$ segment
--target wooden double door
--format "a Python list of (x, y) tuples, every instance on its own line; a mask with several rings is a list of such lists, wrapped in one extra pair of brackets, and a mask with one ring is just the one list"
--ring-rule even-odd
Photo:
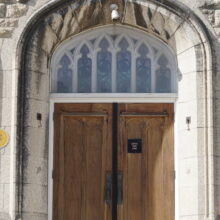
[(55, 104), (54, 121), (54, 164), (53, 187), (53, 220), (164, 220), (174, 220), (174, 164), (173, 121), (173, 104)]

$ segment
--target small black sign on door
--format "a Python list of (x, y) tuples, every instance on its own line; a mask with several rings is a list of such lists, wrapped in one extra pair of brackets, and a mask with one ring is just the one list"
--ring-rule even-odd
[(128, 139), (128, 153), (142, 153), (142, 140), (140, 139)]

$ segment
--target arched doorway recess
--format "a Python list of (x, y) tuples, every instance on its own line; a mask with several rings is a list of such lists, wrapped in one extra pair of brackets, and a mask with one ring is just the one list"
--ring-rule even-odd
[[(212, 145), (210, 138), (212, 134), (212, 115), (211, 111), (212, 75), (208, 39), (196, 19), (189, 16), (186, 19), (184, 9), (180, 13), (169, 5), (158, 4), (154, 2), (139, 1), (138, 3), (117, 1), (121, 15), (120, 24), (133, 26), (162, 40), (174, 50), (177, 57), (179, 73), (178, 94), (178, 100), (176, 106), (176, 147), (176, 160), (179, 164), (177, 175), (176, 189), (179, 193), (176, 203), (177, 207), (176, 218), (183, 218), (187, 216), (214, 216), (215, 212), (213, 200), (210, 193), (213, 188), (213, 183), (207, 172), (209, 166), (209, 172), (212, 172), (208, 162), (208, 151)], [(19, 97), (22, 101), (19, 107), (21, 113), (19, 134), (21, 150), (21, 158), (20, 177), (22, 181), (18, 188), (18, 199), (20, 205), (19, 212), (25, 218), (39, 214), (43, 219), (47, 219), (48, 210), (46, 193), (48, 189), (47, 178), (48, 148), (49, 116), (49, 99), (50, 95), (49, 86), (49, 65), (53, 49), (66, 39), (83, 31), (98, 26), (112, 24), (109, 7), (110, 2), (97, 2), (87, 3), (74, 2), (62, 5), (64, 3), (56, 3), (47, 15), (43, 12), (44, 16), (40, 19), (41, 13), (36, 21), (24, 35), (25, 42), (21, 52), (22, 63), (20, 77), (21, 88)], [(33, 206), (29, 206), (28, 199), (34, 192), (41, 198)], [(34, 163), (43, 170), (36, 177), (31, 176), (34, 168), (30, 165)], [(187, 116), (191, 117), (190, 132), (185, 122)], [(36, 118), (37, 112), (42, 114), (41, 125)], [(191, 171), (186, 173), (186, 168)], [(192, 205), (187, 205), (190, 201)]]
[(53, 119), (50, 124), (50, 162), (54, 161), (50, 168), (54, 174), (49, 185), (53, 197), (49, 197), (50, 205), (53, 206), (50, 219), (96, 219), (123, 219), (148, 219), (174, 219), (174, 149), (173, 114), (174, 108), (173, 103), (177, 96), (177, 67), (175, 54), (162, 42), (136, 29), (114, 24), (97, 28), (80, 34), (63, 42), (53, 53), (51, 61), (51, 112), (53, 112)]

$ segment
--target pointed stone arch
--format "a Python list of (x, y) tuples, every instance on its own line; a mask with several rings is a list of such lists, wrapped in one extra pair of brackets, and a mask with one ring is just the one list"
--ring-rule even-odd
[[(212, 103), (213, 68), (211, 48), (211, 37), (200, 19), (189, 9), (177, 3), (171, 2), (159, 2), (155, 0), (143, 1), (118, 1), (113, 2), (119, 4), (120, 24), (138, 28), (148, 34), (160, 39), (175, 51), (177, 57), (179, 72), (179, 97), (176, 105), (178, 125), (175, 130), (178, 135), (176, 155), (180, 167), (177, 184), (179, 193), (178, 218), (191, 215), (195, 217), (202, 216), (213, 218), (220, 212), (216, 207), (212, 193), (215, 189), (212, 176), (213, 170), (211, 153), (213, 146), (213, 126)], [(30, 219), (30, 216), (47, 219), (47, 181), (48, 146), (49, 94), (49, 69), (51, 56), (56, 47), (66, 39), (75, 36), (83, 31), (112, 23), (109, 9), (110, 1), (69, 1), (52, 3), (40, 10), (33, 16), (23, 33), (18, 48), (18, 55), (17, 64), (19, 68), (18, 125), (18, 134), (17, 179), (18, 185), (17, 189), (18, 213), (25, 219)], [(192, 119), (192, 134), (186, 132), (185, 117), (190, 115)], [(41, 173), (36, 177), (34, 183), (31, 174), (34, 170), (33, 163), (42, 169)], [(39, 111), (42, 115), (42, 123), (40, 128), (35, 116)], [(38, 195), (39, 199), (34, 205), (29, 204), (33, 195)], [(189, 201), (188, 194), (194, 206), (185, 206)], [(184, 173), (189, 167), (190, 173)], [(37, 158), (35, 151), (37, 147), (38, 151)], [(180, 155), (178, 149), (183, 149)]]

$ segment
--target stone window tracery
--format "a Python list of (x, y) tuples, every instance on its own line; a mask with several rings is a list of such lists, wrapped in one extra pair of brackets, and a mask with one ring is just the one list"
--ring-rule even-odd
[(93, 30), (91, 34), (80, 35), (64, 44), (56, 50), (51, 62), (52, 66), (51, 89), (51, 93), (176, 93), (176, 69), (175, 58), (168, 48), (159, 41), (143, 34), (139, 34), (132, 30), (121, 28), (114, 29), (112, 28), (105, 28), (101, 31)]

